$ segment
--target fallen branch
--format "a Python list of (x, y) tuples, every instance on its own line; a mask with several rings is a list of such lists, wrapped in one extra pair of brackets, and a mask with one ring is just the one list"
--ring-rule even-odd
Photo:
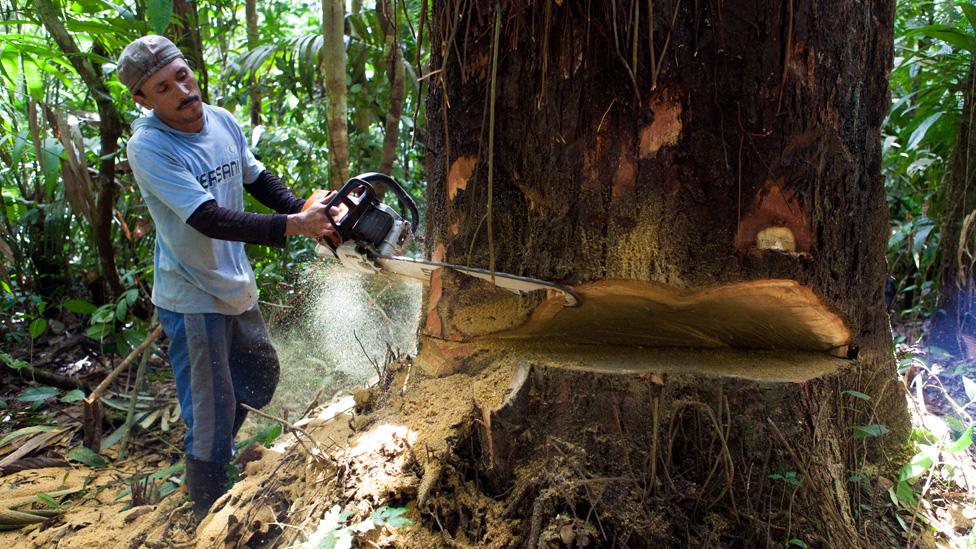
[(104, 395), (111, 383), (150, 345), (162, 334), (162, 326), (158, 323), (155, 328), (137, 347), (133, 349), (117, 367), (111, 372), (108, 375), (85, 400), (86, 404), (93, 404)]
[(18, 369), (17, 371), (22, 379), (27, 379), (33, 381), (42, 382), (48, 385), (68, 390), (80, 389), (85, 390), (91, 389), (87, 385), (73, 378), (53, 373), (43, 369), (36, 368), (28, 364)]
[(162, 333), (162, 325), (157, 323), (155, 327), (138, 346), (131, 351), (125, 358), (84, 400), (84, 434), (83, 441), (85, 446), (98, 454), (101, 449), (101, 434), (102, 410), (99, 401), (113, 381), (132, 363), (134, 359), (145, 351)]

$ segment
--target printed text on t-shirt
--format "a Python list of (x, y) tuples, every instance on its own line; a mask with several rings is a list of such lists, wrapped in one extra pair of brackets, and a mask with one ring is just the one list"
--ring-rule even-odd
[(240, 163), (235, 160), (217, 167), (211, 170), (198, 175), (196, 177), (198, 181), (204, 189), (209, 189), (219, 183), (232, 177), (240, 176)]

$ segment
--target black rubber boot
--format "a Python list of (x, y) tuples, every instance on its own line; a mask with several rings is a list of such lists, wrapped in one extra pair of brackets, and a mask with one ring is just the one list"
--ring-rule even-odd
[(225, 491), (226, 472), (224, 463), (208, 462), (187, 458), (185, 479), (189, 493), (193, 502), (193, 512), (198, 522), (202, 521), (207, 515), (211, 506)]

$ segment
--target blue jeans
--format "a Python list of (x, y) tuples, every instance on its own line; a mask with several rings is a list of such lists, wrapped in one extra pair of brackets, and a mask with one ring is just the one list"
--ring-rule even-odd
[(173, 368), (182, 417), (188, 428), (184, 441), (186, 453), (192, 459), (211, 462), (226, 463), (232, 458), (235, 417), (244, 410), (237, 405), (243, 403), (256, 408), (264, 407), (271, 399), (279, 379), (279, 363), (259, 309), (255, 306), (241, 315), (232, 316), (214, 313), (184, 314), (157, 308), (160, 321), (169, 340), (169, 356)]

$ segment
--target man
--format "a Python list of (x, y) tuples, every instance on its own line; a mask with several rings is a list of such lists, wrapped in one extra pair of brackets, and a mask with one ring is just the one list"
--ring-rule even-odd
[[(118, 79), (129, 89), (137, 103), (153, 113), (135, 121), (126, 152), (136, 180), (157, 229), (152, 299), (167, 337), (182, 415), (188, 429), (184, 441), (187, 458), (185, 477), (197, 519), (205, 517), (212, 503), (225, 491), (226, 467), (232, 457), (234, 438), (247, 413), (239, 404), (260, 407), (269, 403), (277, 384), (279, 364), (258, 307), (254, 274), (244, 251), (244, 242), (283, 247), (287, 235), (336, 238), (320, 202), (301, 212), (304, 201), (297, 198), (254, 158), (235, 119), (225, 110), (202, 103), (198, 83), (180, 50), (166, 37), (150, 35), (135, 40), (125, 48), (117, 64)], [(243, 212), (244, 189), (278, 214), (258, 214)]]

